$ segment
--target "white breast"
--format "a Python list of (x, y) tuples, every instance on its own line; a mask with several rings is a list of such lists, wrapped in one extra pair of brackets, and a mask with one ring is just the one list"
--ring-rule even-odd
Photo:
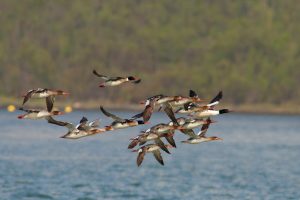
[(46, 111), (40, 111), (37, 115), (38, 118), (41, 118), (52, 115), (48, 112)]

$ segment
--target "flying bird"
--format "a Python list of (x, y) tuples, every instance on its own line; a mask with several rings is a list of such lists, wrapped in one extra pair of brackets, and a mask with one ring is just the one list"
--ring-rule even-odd
[(96, 120), (89, 123), (86, 117), (83, 117), (80, 121), (78, 125), (76, 125), (76, 126), (71, 123), (67, 122), (58, 121), (52, 118), (53, 117), (47, 117), (48, 123), (54, 124), (60, 126), (66, 127), (68, 130), (67, 134), (64, 135), (60, 138), (71, 139), (78, 139), (84, 137), (89, 136), (107, 131), (105, 128), (98, 128), (100, 123), (99, 119)]
[(101, 79), (105, 80), (103, 84), (102, 82), (99, 86), (99, 87), (116, 86), (120, 85), (127, 82), (131, 82), (136, 84), (141, 82), (141, 79), (132, 76), (124, 77), (111, 77), (100, 74), (95, 70), (93, 70), (93, 74), (97, 76), (98, 77), (103, 78)]
[[(142, 163), (144, 159), (145, 154), (148, 153), (153, 153), (154, 156), (157, 161), (162, 165), (164, 165), (163, 159), (159, 150), (161, 148), (158, 145), (154, 144), (150, 144), (143, 146), (136, 150), (131, 151), (134, 152), (138, 152), (137, 161), (137, 166), (140, 166)], [(172, 146), (170, 145), (166, 145), (167, 148), (172, 148)]]
[(55, 90), (49, 89), (37, 88), (39, 89), (34, 89), (30, 90), (24, 95), (22, 96), (24, 97), (23, 101), (22, 106), (31, 98), (46, 98), (47, 109), (50, 110), (52, 110), (54, 101), (55, 100), (55, 96), (62, 95), (69, 95), (69, 93), (61, 90)]
[(100, 110), (101, 110), (103, 114), (110, 118), (114, 120), (111, 125), (105, 127), (109, 130), (121, 129), (135, 126), (143, 124), (145, 124), (145, 122), (140, 120), (126, 119), (121, 118), (107, 111), (101, 106), (100, 105)]

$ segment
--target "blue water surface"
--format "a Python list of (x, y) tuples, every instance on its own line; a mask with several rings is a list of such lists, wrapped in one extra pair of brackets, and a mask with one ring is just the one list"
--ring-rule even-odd
[[(179, 143), (187, 137), (178, 132), (175, 137), (177, 148), (171, 150), (171, 156), (162, 152), (165, 166), (160, 166), (151, 154), (147, 154), (141, 168), (136, 166), (136, 154), (127, 149), (129, 139), (135, 136), (141, 131), (157, 123), (169, 121), (164, 113), (154, 113), (151, 124), (107, 133), (84, 138), (77, 140), (70, 140), (59, 138), (67, 132), (66, 128), (49, 124), (43, 120), (19, 120), (15, 117), (20, 113), (9, 113), (0, 111), (0, 200), (47, 199), (66, 200), (127, 199), (156, 199), (160, 200), (193, 199), (217, 200), (236, 199), (262, 199), (273, 200), (300, 199), (300, 116), (270, 115), (228, 114), (214, 118), (219, 122), (212, 125), (207, 134), (221, 137), (225, 140), (193, 145)], [(101, 115), (99, 111), (77, 111), (58, 118), (75, 123), (84, 115), (91, 120), (101, 117), (101, 126), (109, 124), (111, 120)], [(114, 111), (120, 116), (129, 117), (136, 113), (121, 111)]]

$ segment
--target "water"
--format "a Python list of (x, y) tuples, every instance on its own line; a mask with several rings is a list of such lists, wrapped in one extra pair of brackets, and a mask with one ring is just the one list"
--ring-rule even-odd
[[(176, 134), (177, 149), (171, 149), (172, 155), (163, 154), (165, 166), (159, 165), (151, 154), (147, 154), (141, 168), (136, 166), (136, 154), (126, 149), (130, 139), (149, 126), (142, 126), (84, 138), (77, 140), (70, 140), (58, 138), (66, 132), (66, 128), (48, 124), (44, 121), (16, 120), (17, 113), (9, 113), (2, 111), (0, 115), (1, 135), (0, 146), (0, 200), (41, 199), (76, 200), (113, 199), (202, 199), (210, 200), (239, 199), (265, 199), (269, 200), (278, 199), (300, 199), (300, 116), (251, 115), (235, 114), (225, 115), (215, 118), (219, 122), (211, 127), (207, 134), (221, 137), (225, 140), (195, 145), (182, 144), (178, 141), (187, 138), (179, 133)], [(93, 111), (78, 111), (59, 118), (73, 122), (77, 122), (84, 114), (90, 120), (102, 117), (102, 125), (107, 124), (111, 121)], [(151, 124), (168, 121), (164, 113), (156, 113), (151, 120)], [(133, 116), (131, 112), (116, 112), (122, 116)]]

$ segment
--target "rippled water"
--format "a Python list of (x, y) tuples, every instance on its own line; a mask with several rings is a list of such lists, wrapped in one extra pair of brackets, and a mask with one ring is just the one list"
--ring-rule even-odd
[[(204, 199), (208, 200), (241, 199), (300, 199), (300, 116), (251, 115), (235, 114), (229, 114), (216, 118), (218, 122), (211, 127), (207, 134), (221, 137), (225, 140), (197, 145), (189, 145), (179, 143), (186, 137), (180, 133), (176, 134), (177, 149), (171, 149), (172, 155), (163, 154), (165, 166), (159, 165), (151, 154), (147, 154), (141, 168), (136, 167), (136, 154), (127, 150), (128, 140), (149, 126), (142, 126), (84, 138), (79, 140), (70, 140), (58, 138), (66, 132), (65, 128), (48, 124), (44, 121), (16, 120), (17, 113), (9, 113), (2, 111), (0, 115), (1, 135), (0, 146), (0, 199), (6, 200), (35, 199), (79, 200), (110, 199)], [(87, 111), (78, 111), (59, 118), (76, 122), (84, 115), (90, 119), (101, 117), (103, 126), (111, 121), (101, 116), (99, 112)], [(160, 122), (168, 122), (164, 113), (155, 113), (150, 125)], [(122, 116), (133, 116), (131, 112), (116, 112)]]

